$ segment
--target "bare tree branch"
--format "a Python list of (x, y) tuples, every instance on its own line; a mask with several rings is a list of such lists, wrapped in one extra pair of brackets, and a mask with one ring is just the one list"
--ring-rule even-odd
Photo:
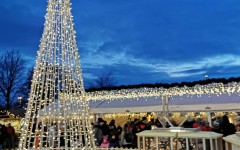
[(0, 56), (0, 92), (1, 96), (5, 99), (7, 105), (7, 109), (9, 109), (11, 100), (13, 100), (15, 95), (19, 88), (22, 83), (22, 79), (24, 74), (25, 64), (25, 62), (20, 52), (18, 51), (13, 50), (11, 51), (7, 51)]
[(112, 87), (117, 85), (117, 83), (114, 79), (113, 77), (113, 73), (112, 70), (111, 70), (104, 72), (98, 76), (96, 80), (95, 79), (96, 86), (97, 88)]
[(22, 103), (24, 104), (26, 103), (29, 96), (30, 91), (31, 89), (31, 85), (34, 71), (34, 67), (32, 67), (28, 69), (27, 75), (25, 80), (24, 81), (24, 82), (18, 92), (20, 95), (21, 93), (21, 95), (23, 99), (22, 98)]

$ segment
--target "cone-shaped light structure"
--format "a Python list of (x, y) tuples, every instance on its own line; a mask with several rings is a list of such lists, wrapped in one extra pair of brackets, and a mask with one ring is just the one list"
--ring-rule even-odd
[(19, 149), (23, 150), (28, 149), (75, 149), (73, 150), (91, 149), (95, 148), (93, 135), (88, 108), (88, 104), (86, 100), (80, 64), (73, 25), (70, 0), (49, 0), (48, 4), (47, 13), (45, 19), (45, 25), (37, 58), (33, 76), (31, 90), (24, 122), (21, 132), (21, 136), (19, 145)]

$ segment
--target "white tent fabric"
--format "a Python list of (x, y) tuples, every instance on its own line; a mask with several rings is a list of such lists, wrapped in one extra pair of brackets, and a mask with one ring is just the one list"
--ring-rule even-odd
[[(174, 96), (169, 98), (169, 112), (196, 112), (219, 111), (240, 111), (240, 96), (237, 94), (233, 94), (229, 96), (228, 94), (223, 94), (219, 96), (215, 95), (210, 95), (195, 96), (197, 95), (191, 96)], [(132, 113), (147, 112), (159, 112), (163, 111), (162, 100), (160, 97), (151, 97), (149, 98), (130, 99), (116, 100), (105, 100), (89, 101), (89, 105), (91, 113), (97, 114), (114, 113), (124, 113), (128, 112)], [(56, 102), (48, 106), (40, 111), (39, 115), (42, 116), (48, 115), (56, 112), (55, 111), (60, 111), (60, 113), (64, 113), (63, 109), (73, 110), (73, 107), (77, 107), (77, 105), (68, 105), (60, 110), (59, 110), (58, 105), (58, 100)]]
[[(223, 94), (219, 96), (215, 95), (203, 95), (199, 96), (195, 95), (191, 96), (174, 96), (169, 98), (169, 111), (172, 112), (193, 112), (216, 111), (240, 111), (240, 96), (237, 94), (233, 94), (229, 96), (228, 94)], [(89, 105), (92, 113), (100, 114), (105, 113), (122, 113), (129, 112), (133, 113), (142, 112), (156, 112), (163, 111), (162, 102), (161, 98), (151, 97), (149, 98), (129, 99), (119, 100), (115, 100), (111, 101), (107, 100), (103, 101), (99, 100), (95, 101), (90, 101)]]

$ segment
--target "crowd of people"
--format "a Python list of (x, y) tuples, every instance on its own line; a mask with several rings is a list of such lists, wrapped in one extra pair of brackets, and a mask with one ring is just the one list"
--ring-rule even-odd
[(15, 150), (15, 131), (14, 127), (12, 127), (10, 123), (7, 126), (0, 124), (0, 150), (5, 149), (13, 149)]
[[(136, 133), (138, 133), (145, 130), (151, 130), (151, 127), (154, 126), (159, 128), (163, 127), (161, 123), (160, 123), (158, 119), (152, 119), (148, 122), (146, 117), (143, 117), (142, 120), (136, 119), (133, 120), (135, 121), (127, 121), (123, 127), (115, 125), (115, 120), (111, 120), (109, 124), (104, 120), (102, 118), (98, 118), (97, 122), (93, 125), (94, 131), (95, 143), (98, 147), (103, 148), (111, 148), (109, 147), (117, 148), (121, 147), (126, 148), (137, 148), (137, 137)], [(229, 122), (228, 118), (225, 114), (223, 117), (217, 117), (215, 121), (213, 122), (214, 126), (211, 127), (208, 122), (200, 118), (196, 119), (187, 120), (183, 125), (184, 128), (197, 128), (202, 131), (211, 131), (223, 134), (223, 136), (227, 136), (233, 134), (235, 134), (236, 130), (235, 126), (231, 123)], [(165, 127), (170, 127), (167, 123)]]
[(207, 121), (203, 121), (203, 119), (199, 118), (195, 120), (186, 121), (183, 125), (183, 127), (188, 128), (198, 128), (202, 131), (211, 131), (223, 134), (223, 136), (227, 136), (233, 134), (235, 134), (236, 130), (236, 126), (235, 128), (234, 124), (230, 123), (227, 115), (222, 116), (224, 117), (217, 117), (213, 123), (213, 127), (209, 126), (209, 122)]
[[(109, 124), (104, 120), (102, 118), (98, 118), (97, 123), (93, 124), (95, 143), (98, 147), (103, 148), (111, 148), (109, 147), (118, 148), (122, 147), (125, 148), (137, 148), (137, 136), (136, 134), (142, 131), (147, 130), (151, 130), (152, 126), (160, 128), (164, 126), (160, 123), (158, 119), (151, 119), (149, 122), (146, 117), (142, 117), (142, 120), (136, 119), (132, 121), (127, 121), (123, 127), (115, 124), (115, 120), (111, 120)], [(211, 127), (208, 122), (200, 118), (196, 119), (190, 119), (186, 121), (183, 125), (184, 128), (197, 128), (203, 131), (211, 131), (223, 134), (223, 136), (227, 136), (233, 134), (235, 134), (236, 130), (235, 126), (229, 122), (228, 118), (225, 114), (223, 117), (217, 117), (215, 121), (213, 122), (213, 126)], [(13, 127), (9, 123), (7, 126), (0, 124), (0, 150), (5, 149), (15, 149), (15, 131)], [(164, 127), (170, 127), (167, 123)]]
[(110, 147), (117, 148), (121, 147), (126, 148), (137, 148), (137, 136), (136, 134), (142, 131), (146, 130), (150, 130), (152, 125), (156, 125), (160, 127), (161, 127), (161, 125), (159, 121), (153, 119), (152, 118), (150, 122), (148, 122), (146, 117), (143, 117), (142, 120), (136, 119), (133, 120), (135, 121), (127, 121), (124, 125), (123, 127), (115, 125), (115, 120), (111, 120), (109, 124), (104, 120), (102, 118), (98, 118), (98, 121), (94, 124), (93, 129), (94, 127), (94, 136), (96, 140), (96, 145), (101, 148), (108, 148)]

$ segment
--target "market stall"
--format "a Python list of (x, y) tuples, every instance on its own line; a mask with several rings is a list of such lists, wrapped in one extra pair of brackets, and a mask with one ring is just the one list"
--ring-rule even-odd
[(14, 109), (16, 110), (0, 110), (0, 124), (7, 126), (10, 122), (12, 127), (13, 126), (15, 130), (16, 133), (19, 133), (20, 131), (21, 125), (23, 120), (22, 115), (23, 113), (24, 115), (24, 110), (20, 109), (22, 110)]
[[(235, 112), (240, 112), (240, 96), (235, 93), (230, 95), (228, 94), (223, 94), (219, 95), (213, 94), (192, 95), (173, 96), (169, 97), (168, 101), (167, 112), (168, 110), (170, 120), (175, 120), (176, 123), (180, 123), (188, 116), (195, 118), (202, 118), (203, 120), (211, 122), (210, 120), (218, 116), (222, 116), (226, 113), (229, 113), (229, 121), (235, 124), (239, 124), (239, 120), (234, 119), (239, 115)], [(159, 113), (162, 113), (164, 110), (162, 97), (148, 96), (150, 97), (130, 98), (123, 99), (105, 100), (90, 100), (89, 103), (91, 113), (103, 118), (107, 121), (113, 119), (118, 120), (118, 122), (125, 122), (130, 119), (136, 118), (140, 119), (144, 116), (148, 116), (148, 119), (153, 118), (157, 118)]]
[[(156, 150), (169, 148), (172, 150), (178, 150), (182, 148), (189, 150), (190, 148), (190, 143), (194, 143), (192, 142), (194, 141), (196, 145), (196, 149), (200, 148), (204, 150), (208, 149), (213, 150), (222, 150), (223, 146), (222, 145), (222, 134), (215, 133), (213, 132), (193, 131), (187, 131), (189, 130), (183, 128), (182, 130), (177, 129), (171, 130), (172, 129), (160, 130), (148, 130), (138, 133), (137, 132), (138, 140), (138, 149), (141, 150), (149, 149)], [(184, 145), (180, 144), (180, 140), (184, 139)]]
[[(213, 94), (209, 95), (210, 94), (204, 94), (200, 96), (197, 95), (187, 96), (186, 95), (182, 96), (173, 96), (169, 97), (168, 103), (169, 107), (169, 112), (212, 112), (223, 111), (227, 112), (232, 111), (240, 111), (240, 96), (237, 94), (233, 94), (229, 95), (227, 94), (223, 94), (218, 96)], [(106, 113), (121, 113), (130, 112), (134, 113), (145, 112), (156, 112), (163, 111), (162, 101), (162, 97), (139, 97), (141, 98), (133, 99), (135, 98), (130, 99), (126, 98), (127, 99), (107, 100), (90, 100), (90, 108), (93, 113), (105, 114)]]

